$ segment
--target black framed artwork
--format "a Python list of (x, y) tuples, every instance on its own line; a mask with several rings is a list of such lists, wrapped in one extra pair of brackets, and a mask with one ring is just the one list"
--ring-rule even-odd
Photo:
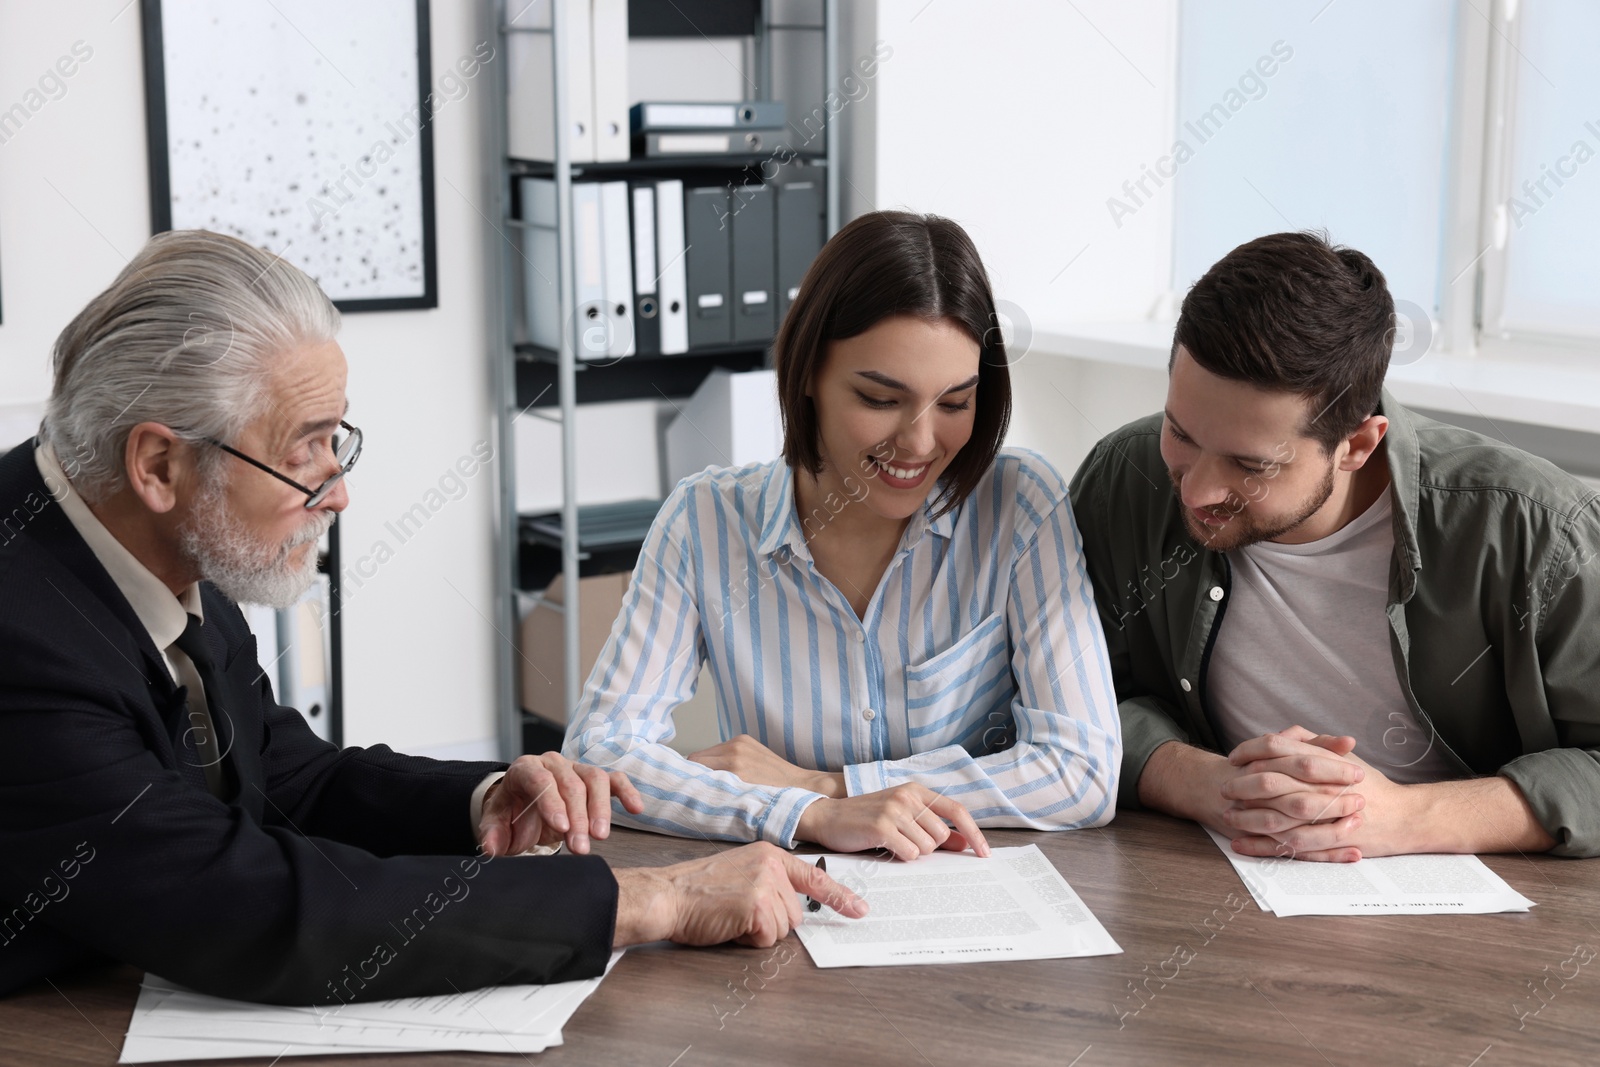
[(280, 256), (315, 278), (342, 311), (372, 311), (437, 307), (428, 0), (141, 0), (153, 230), (200, 228), (233, 235)]

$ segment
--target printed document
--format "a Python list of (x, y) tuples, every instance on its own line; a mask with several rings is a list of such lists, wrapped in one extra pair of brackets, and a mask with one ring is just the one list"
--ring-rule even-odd
[[(599, 985), (601, 978), (553, 984), (491, 987), (458, 994), (303, 1007), (256, 1004), (203, 995), (146, 974), (119, 1062), (132, 1063), (188, 1059), (291, 1056), (404, 1051), (465, 1051), (532, 1053), (562, 1043), (561, 1028)], [(614, 966), (622, 953), (614, 953), (606, 969)]]
[(1281, 916), (1422, 913), (1478, 914), (1526, 911), (1536, 903), (1522, 896), (1474, 855), (1430, 854), (1364, 858), (1352, 864), (1241, 856), (1233, 850), (1229, 839), (1207, 828), (1207, 833), (1224, 853), (1262, 910)]
[(865, 897), (871, 912), (863, 919), (847, 919), (826, 908), (807, 914), (797, 934), (819, 968), (1044, 959), (1112, 954), (1122, 951), (1036, 845), (993, 849), (990, 858), (980, 858), (971, 853), (936, 852), (910, 862), (854, 855), (826, 855), (828, 875)]

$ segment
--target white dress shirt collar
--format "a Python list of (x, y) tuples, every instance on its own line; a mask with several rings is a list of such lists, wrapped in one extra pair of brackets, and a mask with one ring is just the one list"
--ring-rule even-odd
[(130, 605), (148, 632), (157, 650), (165, 652), (185, 630), (189, 613), (204, 619), (198, 583), (192, 583), (176, 598), (168, 587), (135, 557), (101, 522), (74, 489), (50, 446), (41, 440), (35, 450), (36, 465), (50, 492)]

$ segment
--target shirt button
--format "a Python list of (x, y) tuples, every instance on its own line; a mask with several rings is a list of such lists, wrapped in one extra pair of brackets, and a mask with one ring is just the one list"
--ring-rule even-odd
[(1209, 591), (1209, 596), (1212, 601), (1220, 601), (1224, 595), (1224, 590), (1219, 586), (1213, 586)]
[(1180, 679), (1180, 688), (1186, 693), (1190, 692), (1192, 688), (1188, 679)]
[(863, 714), (863, 718), (867, 721), (874, 721), (876, 713), (871, 707), (864, 709)]
[(864, 630), (859, 630), (854, 633), (855, 640), (859, 643), (865, 643), (866, 637)]

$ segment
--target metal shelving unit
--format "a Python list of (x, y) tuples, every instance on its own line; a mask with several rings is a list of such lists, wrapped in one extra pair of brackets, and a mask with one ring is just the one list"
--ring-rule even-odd
[[(495, 546), (495, 625), (501, 639), (496, 657), (501, 757), (510, 760), (523, 751), (523, 730), (528, 718), (520, 704), (516, 673), (521, 534), (516, 498), (514, 422), (523, 417), (543, 418), (561, 426), (562, 505), (559, 514), (561, 569), (566, 601), (563, 613), (564, 706), (575, 708), (585, 679), (580, 669), (578, 591), (584, 552), (580, 537), (576, 473), (576, 421), (579, 402), (615, 398), (612, 387), (622, 376), (596, 376), (592, 390), (576, 357), (572, 325), (574, 317), (572, 187), (574, 177), (683, 177), (699, 172), (728, 178), (763, 164), (770, 155), (650, 159), (576, 164), (571, 160), (569, 106), (564, 80), (570, 63), (560, 25), (562, 4), (552, 3), (549, 29), (507, 25), (507, 7), (518, 12), (529, 0), (480, 0), (480, 28), (483, 39), (495, 42), (500, 62), (486, 64), (493, 72), (489, 103), (484, 109), (484, 142), (493, 154), (486, 172), (489, 243), (487, 299), (498, 466)], [(512, 187), (517, 178), (533, 175), (554, 178), (557, 204), (558, 297), (564, 321), (559, 348), (554, 352), (517, 341), (518, 284), (521, 274), (516, 233), (524, 224), (514, 217)], [(535, 33), (551, 37), (553, 59), (554, 161), (540, 163), (507, 157), (507, 34)], [(821, 25), (778, 23), (772, 19), (773, 0), (762, 0), (751, 51), (758, 97), (772, 99), (774, 31), (816, 32), (822, 34), (822, 96), (838, 85), (838, 0), (820, 0)], [(689, 395), (712, 368), (751, 369), (765, 364), (765, 343), (760, 348), (733, 346), (650, 360), (652, 386), (673, 399)], [(838, 229), (840, 195), (837, 139), (829, 129), (823, 152), (797, 156), (825, 168), (826, 235)], [(676, 8), (689, 21), (695, 5), (683, 0)]]

